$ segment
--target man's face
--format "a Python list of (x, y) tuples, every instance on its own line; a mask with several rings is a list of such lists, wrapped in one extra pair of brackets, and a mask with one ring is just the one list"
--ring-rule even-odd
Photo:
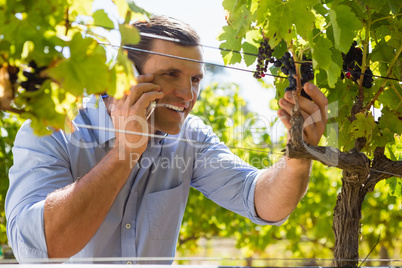
[[(143, 74), (153, 74), (154, 78), (153, 83), (159, 85), (164, 94), (163, 98), (156, 101), (157, 105), (155, 110), (150, 119), (152, 124), (153, 130), (158, 130), (172, 135), (178, 134), (185, 119), (192, 109), (197, 99), (199, 92), (201, 80), (204, 74), (203, 64), (169, 57), (151, 54), (143, 67)], [(160, 40), (155, 40), (153, 46), (152, 51), (165, 54), (202, 61), (203, 60), (202, 53), (200, 46), (181, 46), (172, 42)]]

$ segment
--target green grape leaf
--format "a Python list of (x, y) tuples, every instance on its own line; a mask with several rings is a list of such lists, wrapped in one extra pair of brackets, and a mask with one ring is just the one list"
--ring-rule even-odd
[(146, 17), (150, 17), (151, 14), (142, 8), (136, 5), (133, 0), (126, 0), (126, 2), (127, 2), (130, 9), (135, 13), (139, 13), (148, 16)]
[(127, 0), (113, 0), (114, 3), (117, 9), (117, 11), (119, 15), (121, 18), (125, 18), (127, 14), (128, 11), (129, 13), (129, 7), (127, 2), (125, 1)]
[(84, 16), (91, 16), (92, 14), (92, 4), (93, 0), (81, 0), (77, 1), (71, 1), (71, 5), (69, 7), (69, 12), (70, 18), (69, 16), (70, 21), (75, 21), (77, 16), (79, 15)]
[(139, 43), (140, 39), (140, 35), (138, 30), (136, 27), (126, 24), (121, 24), (119, 25), (119, 29), (121, 36), (121, 44), (124, 45), (134, 45)]
[(258, 1), (258, 9), (254, 12), (258, 13), (256, 15), (256, 21), (258, 25), (262, 25), (266, 20), (268, 16), (269, 10), (269, 1)]
[(258, 54), (258, 48), (260, 45), (258, 41), (261, 40), (261, 34), (259, 30), (252, 30), (254, 31), (249, 31), (246, 35), (246, 40), (247, 41), (242, 44), (242, 48), (244, 52), (244, 60), (247, 66), (249, 66), (254, 63), (256, 59), (256, 55)]
[(361, 0), (362, 4), (371, 8), (377, 11), (381, 11), (382, 7), (387, 4), (387, 0), (380, 1), (376, 0)]
[(399, 14), (402, 7), (402, 6), (399, 0), (385, 0), (387, 1), (384, 1), (388, 3), (390, 7), (392, 12), (394, 15)]
[(328, 39), (321, 36), (317, 36), (317, 42), (311, 44), (312, 53), (313, 61), (313, 68), (320, 68), (326, 71), (328, 79), (328, 84), (332, 89), (335, 85), (340, 75), (341, 69), (339, 65), (332, 61), (332, 42)]
[(237, 30), (236, 36), (240, 38), (241, 38), (246, 35), (246, 34), (250, 27), (251, 21), (253, 21), (254, 17), (250, 10), (249, 9), (246, 4), (244, 4), (240, 6), (240, 7), (235, 13), (231, 15), (231, 19), (232, 21), (231, 26)]
[[(220, 48), (239, 51), (241, 50), (241, 39), (236, 37), (236, 32), (234, 28), (230, 26), (224, 26), (222, 30), (223, 30), (218, 37), (219, 42), (220, 41), (226, 41), (220, 44)], [(239, 53), (235, 53), (231, 51), (229, 51), (221, 50), (221, 54), (226, 65), (231, 64), (240, 63), (241, 61), (241, 56)]]
[(246, 1), (248, 0), (223, 0), (222, 3), (223, 8), (228, 11), (231, 12), (236, 12), (242, 5), (246, 4)]
[(348, 151), (354, 147), (354, 143), (355, 141), (354, 137), (350, 134), (350, 126), (351, 124), (349, 120), (347, 119), (342, 119), (339, 125), (340, 125), (339, 134), (339, 145), (344, 151)]
[(394, 140), (394, 133), (386, 126), (380, 125), (378, 123), (373, 131), (373, 137), (372, 144), (377, 147), (383, 147), (385, 146)]
[(73, 95), (78, 96), (82, 95), (85, 89), (88, 94), (99, 93), (106, 91), (109, 80), (109, 73), (108, 68), (106, 65), (106, 51), (91, 38), (82, 38), (81, 33), (76, 33), (70, 43), (70, 57), (59, 62), (55, 66), (48, 69), (47, 74), (60, 84), (62, 88), (71, 92)]
[(84, 91), (84, 86), (81, 80), (86, 79), (75, 69), (81, 66), (73, 61), (67, 60), (63, 60), (62, 62), (58, 63), (55, 67), (51, 68), (47, 71), (47, 75), (56, 81), (65, 89), (72, 93), (73, 95), (78, 96), (82, 95)]
[(280, 0), (266, 0), (269, 2), (271, 13), (267, 25), (264, 29), (266, 32), (266, 37), (270, 38), (270, 44), (273, 49), (282, 39), (287, 43), (290, 43), (292, 36), (292, 20), (289, 18), (292, 18), (292, 11), (289, 6), (288, 2), (284, 2)]
[(351, 10), (351, 8), (345, 5), (340, 5), (333, 8), (329, 10), (330, 20), (333, 26), (333, 31), (335, 43), (335, 47), (344, 53), (347, 53), (353, 40), (356, 35), (356, 31), (362, 28), (362, 25), (360, 21), (356, 16)]
[[(258, 48), (253, 44), (248, 42), (244, 42), (242, 45), (243, 51), (247, 51), (247, 54), (244, 54), (244, 61), (248, 67), (249, 66), (252, 65), (255, 61), (257, 57), (256, 55), (258, 54)], [(255, 55), (250, 55), (253, 54)], [(248, 54), (249, 53), (251, 54)]]
[(402, 197), (402, 179), (394, 177), (393, 177), (389, 179), (389, 185), (391, 192), (390, 190), (390, 195), (398, 197)]
[(299, 0), (295, 1), (289, 2), (289, 4), (292, 15), (293, 20), (297, 30), (297, 34), (304, 38), (305, 39), (307, 39), (308, 35), (312, 33), (313, 27), (314, 29), (315, 18), (314, 14), (306, 9), (306, 6), (309, 6), (313, 4), (318, 1), (308, 1), (311, 3), (307, 3), (307, 1), (300, 1)]
[(392, 47), (389, 46), (388, 42), (386, 42), (383, 38), (381, 41), (377, 43), (372, 52), (370, 55), (370, 60), (373, 61), (381, 61), (390, 62), (394, 56), (394, 52)]
[[(379, 124), (381, 128), (386, 129), (384, 128), (388, 128), (391, 130), (392, 134), (401, 134), (402, 132), (402, 118), (402, 113), (398, 113), (395, 111), (391, 111), (386, 105), (381, 111), (381, 116), (379, 120)], [(395, 123), (395, 122), (399, 122), (400, 123)]]
[(366, 138), (368, 142), (371, 141), (372, 137), (373, 130), (376, 126), (373, 116), (369, 115), (366, 116), (363, 112), (356, 114), (356, 118), (351, 124), (349, 130), (355, 139), (362, 137)]
[(18, 96), (16, 100), (17, 103), (24, 103), (25, 105), (24, 109), (25, 113), (21, 114), (23, 118), (31, 118), (32, 120), (31, 125), (36, 135), (45, 135), (51, 133), (51, 129), (47, 128), (48, 126), (52, 126), (53, 129), (57, 130), (65, 128), (65, 123), (66, 117), (65, 115), (66, 111), (62, 109), (56, 109), (57, 104), (54, 97), (57, 93), (55, 89), (52, 88), (50, 80), (46, 80), (43, 84), (39, 90), (32, 92), (26, 92)]
[(132, 62), (128, 59), (127, 55), (127, 51), (123, 49), (119, 49), (117, 56), (116, 63), (111, 71), (112, 87), (108, 88), (108, 94), (113, 96), (118, 99), (122, 97), (125, 91), (129, 90), (132, 86), (136, 84), (136, 81), (134, 77), (133, 67)]
[(84, 61), (87, 56), (87, 50), (89, 46), (94, 45), (96, 43), (94, 39), (90, 38), (83, 38), (81, 33), (76, 33), (73, 37), (69, 44), (70, 52), (70, 57), (72, 58), (76, 61)]
[(103, 9), (101, 9), (96, 11), (95, 11), (92, 17), (93, 17), (95, 25), (107, 29), (112, 29), (114, 28), (114, 24), (107, 14)]
[(386, 88), (382, 94), (378, 97), (378, 101), (379, 101), (391, 109), (396, 110), (396, 109), (401, 110), (402, 106), (402, 92), (398, 92), (397, 88), (399, 87), (400, 89), (400, 86), (398, 82), (394, 82), (395, 84), (396, 85), (392, 85), (393, 82), (390, 82), (391, 86)]
[(282, 40), (282, 41), (278, 43), (278, 46), (277, 44), (274, 50), (273, 55), (276, 58), (281, 58), (285, 53), (288, 50), (286, 42)]

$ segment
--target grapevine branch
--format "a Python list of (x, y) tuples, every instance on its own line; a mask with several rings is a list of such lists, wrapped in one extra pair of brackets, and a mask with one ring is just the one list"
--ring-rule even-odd
[[(353, 174), (361, 174), (363, 178), (366, 178), (363, 184), (366, 193), (373, 191), (376, 184), (383, 179), (387, 179), (393, 176), (392, 174), (402, 174), (402, 161), (393, 161), (387, 158), (384, 154), (384, 148), (380, 147), (375, 150), (375, 157), (371, 163), (370, 160), (367, 156), (356, 148), (353, 149), (348, 152), (342, 152), (338, 149), (328, 146), (313, 146), (304, 142), (302, 138), (303, 118), (301, 114), (299, 105), (295, 105), (292, 111), (290, 134), (291, 138), (285, 149), (286, 155), (291, 158), (314, 160), (318, 161), (328, 166), (340, 168), (345, 172)], [(296, 93), (293, 93), (295, 98), (296, 104), (298, 104), (298, 99)]]
[(388, 158), (384, 155), (384, 147), (376, 147), (374, 154), (374, 158), (372, 164), (372, 169), (375, 169), (375, 171), (372, 170), (369, 177), (367, 178), (365, 183), (366, 187), (365, 188), (368, 193), (374, 190), (376, 184), (380, 181), (388, 178), (393, 176), (385, 173), (380, 172), (385, 171), (388, 173), (402, 174), (402, 161), (393, 161)]
[[(362, 61), (362, 66), (359, 83), (359, 99), (362, 103), (364, 99), (364, 95), (363, 82), (367, 66), (367, 56), (369, 51), (368, 48), (369, 43), (370, 39), (370, 35), (366, 33), (365, 38), (363, 45), (363, 52), (364, 50)], [(365, 28), (365, 32), (368, 33), (370, 32), (371, 22), (371, 12), (368, 12), (368, 21)]]
[(392, 60), (387, 71), (386, 79), (384, 79), (384, 80), (378, 91), (374, 97), (370, 102), (365, 108), (367, 110), (369, 110), (374, 103), (385, 89), (385, 86), (388, 79), (392, 73), (392, 70), (398, 58), (402, 51), (402, 47), (401, 46), (395, 55), (395, 56)]
[(380, 18), (377, 19), (372, 21), (372, 25), (373, 24), (377, 22), (385, 19), (389, 19), (392, 18), (392, 20), (395, 16), (395, 18), (402, 15), (402, 13), (398, 13), (398, 14), (393, 15)]
[(26, 111), (18, 109), (17, 109), (13, 107), (9, 106), (11, 107), (6, 107), (0, 106), (0, 111), (10, 112), (16, 114), (21, 114)]
[(65, 35), (67, 36), (70, 26), (71, 26), (69, 18), (69, 7), (67, 7), (65, 11)]

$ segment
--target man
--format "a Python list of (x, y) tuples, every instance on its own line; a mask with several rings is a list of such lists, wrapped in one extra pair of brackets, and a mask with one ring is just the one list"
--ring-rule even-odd
[[(77, 130), (69, 135), (60, 131), (45, 137), (38, 137), (33, 134), (28, 122), (23, 125), (16, 138), (13, 150), (15, 162), (10, 171), (10, 186), (6, 202), (6, 213), (8, 221), (8, 237), (16, 257), (21, 263), (33, 258), (68, 258), (72, 261), (87, 257), (173, 257), (190, 185), (220, 205), (244, 216), (259, 224), (281, 224), (294, 209), (307, 190), (311, 161), (284, 158), (268, 170), (258, 170), (239, 160), (217, 138), (208, 126), (203, 125), (196, 117), (189, 115), (199, 95), (200, 82), (203, 77), (202, 52), (198, 36), (188, 25), (170, 18), (154, 16), (149, 23), (135, 23), (141, 32), (150, 33), (182, 40), (181, 43), (145, 37), (136, 48), (161, 54), (145, 53), (129, 49), (129, 55), (142, 75), (138, 76), (138, 84), (120, 100), (107, 98), (98, 102), (93, 96), (74, 121)], [(300, 102), (305, 118), (317, 113), (323, 117), (304, 129), (305, 141), (316, 146), (325, 128), (327, 100), (315, 85), (307, 83), (304, 88), (315, 103), (303, 98)], [(294, 104), (290, 93), (280, 100), (281, 108), (278, 113), (285, 126), (289, 128), (290, 110)], [(156, 108), (148, 119), (149, 106), (156, 101)], [(151, 137), (131, 133), (156, 134)], [(125, 131), (108, 132), (107, 128)], [(183, 60), (176, 57), (191, 59), (196, 61)]]

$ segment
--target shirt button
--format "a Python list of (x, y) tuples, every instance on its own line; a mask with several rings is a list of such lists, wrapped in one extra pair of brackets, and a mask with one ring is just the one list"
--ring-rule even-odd
[(131, 228), (131, 224), (130, 223), (126, 223), (125, 227), (127, 228), (125, 229), (130, 229)]
[(128, 265), (132, 264), (132, 261), (127, 261), (126, 265), (127, 264)]

